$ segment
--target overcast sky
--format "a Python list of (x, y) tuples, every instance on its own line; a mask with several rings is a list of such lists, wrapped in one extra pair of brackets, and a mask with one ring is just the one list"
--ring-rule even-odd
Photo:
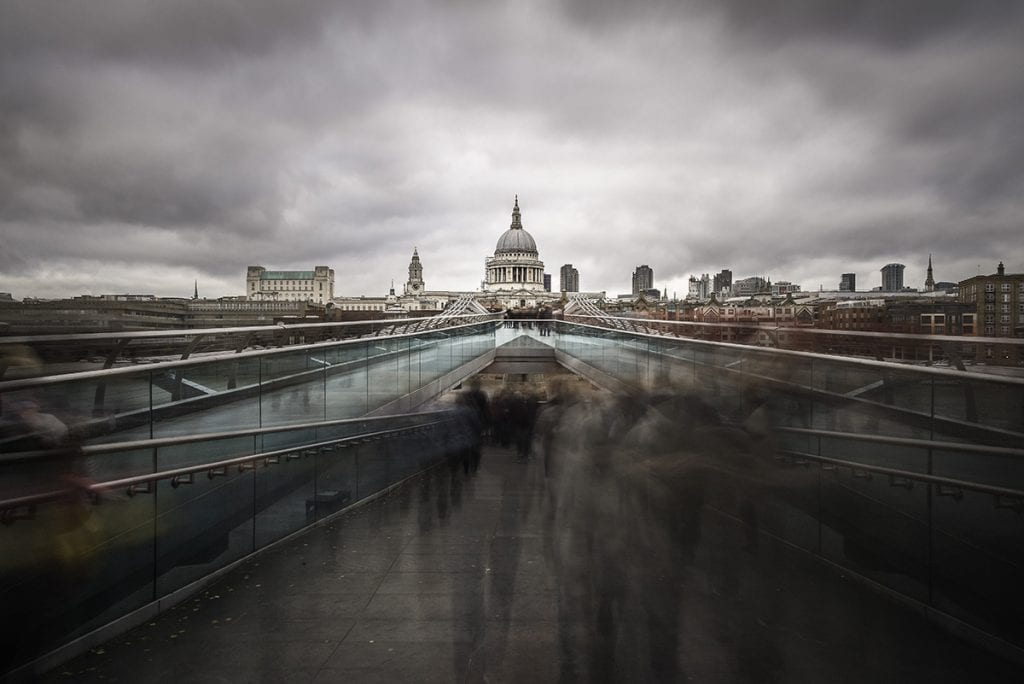
[(562, 263), (577, 265), (582, 289), (627, 292), (635, 265), (650, 264), (658, 287), (684, 295), (688, 276), (730, 268), (737, 279), (755, 274), (835, 290), (841, 272), (856, 271), (860, 290), (880, 285), (880, 267), (891, 261), (906, 263), (905, 283), (921, 287), (929, 252), (939, 281), (993, 272), (1000, 258), (1013, 273), (1024, 269), (1024, 4), (1006, 0), (778, 0), (426, 2), (295, 0), (0, 0), (0, 289), (21, 297), (129, 292), (188, 297), (197, 279), (201, 296), (242, 295), (247, 264), (281, 270), (333, 266), (338, 294), (382, 294), (405, 281), (412, 248), (418, 246), (428, 289), (476, 289), (518, 192), (523, 220), (556, 284)]

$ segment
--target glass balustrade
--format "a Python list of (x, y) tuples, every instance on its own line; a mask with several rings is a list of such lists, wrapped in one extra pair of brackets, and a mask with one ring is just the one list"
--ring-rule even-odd
[[(724, 425), (695, 435), (714, 457), (703, 464), (701, 486), (707, 513), (743, 521), (753, 550), (759, 534), (770, 534), (903, 595), (1024, 647), (1024, 629), (1011, 607), (1024, 602), (1016, 581), (1024, 561), (1024, 500), (1012, 494), (1024, 490), (1024, 384), (1015, 379), (728, 344), (552, 320), (553, 335), (541, 337), (538, 326), (482, 324), (134, 368), (40, 383), (0, 383), (4, 409), (34, 404), (79, 433), (92, 451), (85, 464), (93, 480), (131, 477), (268, 453), (270, 457), (158, 480), (128, 497), (125, 486), (114, 489), (100, 504), (53, 502), (10, 512), (14, 523), (0, 528), (4, 600), (16, 605), (32, 590), (46, 597), (36, 614), (25, 612), (41, 642), (28, 645), (36, 653), (146, 604), (439, 462), (459, 444), (457, 430), (371, 434), (430, 423), (438, 416), (394, 416), (383, 421), (359, 418), (439, 379), (521, 334), (535, 337), (565, 355), (636, 390), (689, 393), (714, 406)], [(0, 492), (40, 491), (21, 487), (39, 477), (26, 462), (10, 461)], [(47, 563), (56, 570), (37, 576), (26, 570)], [(205, 439), (201, 435), (237, 430), (244, 434)], [(77, 587), (63, 579), (72, 570), (83, 578)], [(6, 453), (19, 450), (9, 436), (0, 446)], [(133, 442), (120, 449), (113, 442), (158, 439), (150, 445)], [(73, 568), (60, 558), (81, 556), (81, 567)], [(357, 435), (366, 439), (333, 443)]]
[[(460, 446), (449, 413), (437, 412), (267, 430), (238, 435), (155, 440), (152, 447), (107, 445), (86, 453), (85, 462), (91, 479), (101, 481), (176, 472), (92, 494), (85, 490), (6, 511), (0, 531), (0, 600), (20, 636), (14, 651), (23, 662), (187, 586), (280, 539), (441, 462)], [(5, 670), (19, 663), (5, 660)]]
[(1024, 648), (1024, 629), (1016, 607), (1024, 603), (1019, 577), (1024, 561), (1024, 383), (1020, 379), (809, 354), (639, 334), (573, 323), (558, 324), (557, 349), (636, 389), (690, 393), (714, 405), (723, 419), (755, 438), (761, 428), (797, 428), (772, 434), (768, 441), (722, 443), (704, 476), (701, 492), (707, 509), (743, 522), (746, 529), (774, 535), (921, 604), (931, 606), (984, 631)]
[(141, 439), (161, 438), (358, 417), (389, 404), (481, 356), (495, 345), (493, 321), (419, 333), (376, 337), (271, 350), (254, 351), (175, 362), (145, 364), (22, 382), (0, 382), (0, 418), (4, 418), (0, 440), (0, 453), (22, 451), (31, 439), (20, 440), (13, 417), (26, 406), (54, 418), (70, 429), (77, 440), (91, 445)]

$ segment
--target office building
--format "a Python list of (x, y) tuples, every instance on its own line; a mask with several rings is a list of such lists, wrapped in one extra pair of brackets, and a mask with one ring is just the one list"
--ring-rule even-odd
[(632, 294), (635, 295), (648, 292), (654, 288), (654, 279), (653, 270), (648, 265), (644, 264), (636, 267), (632, 275)]
[(579, 274), (577, 269), (570, 264), (564, 264), (560, 270), (560, 292), (579, 292)]
[(903, 290), (903, 274), (905, 267), (903, 264), (895, 263), (886, 264), (881, 270), (882, 278), (881, 292), (897, 292)]
[(713, 284), (713, 292), (717, 295), (727, 295), (731, 293), (733, 275), (731, 270), (727, 269), (722, 269), (720, 273), (715, 275), (712, 280)]

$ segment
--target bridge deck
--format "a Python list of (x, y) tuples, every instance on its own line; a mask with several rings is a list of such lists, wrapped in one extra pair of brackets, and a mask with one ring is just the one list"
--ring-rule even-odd
[[(637, 606), (613, 602), (612, 641), (600, 637), (601, 616), (587, 587), (569, 582), (559, 556), (542, 466), (518, 462), (509, 451), (486, 449), (480, 471), (469, 478), (442, 468), (375, 502), (263, 554), (224, 576), (207, 590), (154, 620), (51, 672), (43, 681), (85, 680), (171, 682), (194, 681), (554, 681), (566, 673), (582, 681), (613, 679), (649, 680), (650, 625)], [(746, 538), (736, 521), (707, 510), (702, 519), (702, 541), (690, 565), (680, 575), (677, 653), (681, 679), (700, 682), (831, 681), (1022, 681), (1020, 669), (962, 642), (922, 618), (782, 544), (763, 538), (755, 553), (741, 550)]]

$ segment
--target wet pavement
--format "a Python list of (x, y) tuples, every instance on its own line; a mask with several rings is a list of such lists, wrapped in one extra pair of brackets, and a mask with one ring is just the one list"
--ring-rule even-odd
[(49, 673), (42, 681), (199, 682), (265, 682), (652, 681), (670, 671), (651, 664), (665, 642), (674, 646), (678, 681), (709, 682), (1007, 682), (1024, 680), (1024, 670), (955, 638), (922, 617), (765, 535), (753, 552), (741, 522), (705, 507), (699, 545), (663, 596), (678, 605), (673, 630), (661, 630), (645, 607), (609, 582), (609, 567), (567, 567), (565, 537), (559, 534), (542, 463), (518, 461), (510, 450), (485, 449), (480, 471), (470, 475), (440, 467), (392, 493), (255, 557), (172, 610)]

